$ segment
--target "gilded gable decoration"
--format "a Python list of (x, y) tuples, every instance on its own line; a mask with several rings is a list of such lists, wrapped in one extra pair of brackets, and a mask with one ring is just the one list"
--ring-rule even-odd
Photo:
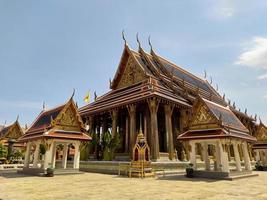
[(259, 133), (257, 139), (257, 140), (262, 141), (267, 141), (267, 129), (266, 128), (262, 126), (259, 131)]
[(136, 63), (132, 57), (130, 56), (127, 62), (125, 69), (123, 73), (116, 89), (119, 89), (125, 87), (130, 86), (134, 84), (142, 81), (146, 78), (145, 75), (145, 74), (141, 68)]
[(198, 108), (196, 113), (194, 113), (195, 115), (193, 118), (191, 125), (197, 125), (204, 124), (213, 123), (215, 122), (216, 124), (216, 121), (212, 115), (211, 115), (206, 107), (207, 106), (202, 105), (201, 104), (199, 108)]

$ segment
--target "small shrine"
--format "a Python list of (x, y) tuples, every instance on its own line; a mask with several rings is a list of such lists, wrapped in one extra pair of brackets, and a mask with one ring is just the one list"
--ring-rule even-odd
[(13, 124), (12, 124), (8, 126), (4, 126), (1, 128), (0, 129), (0, 141), (4, 146), (8, 148), (8, 152), (7, 159), (10, 159), (10, 155), (11, 156), (13, 151), (21, 150), (24, 149), (24, 144), (20, 142), (18, 142), (18, 140), (22, 135), (23, 137), (24, 132), (20, 125), (18, 121), (18, 116), (16, 120)]
[[(68, 102), (62, 105), (46, 111), (44, 107), (42, 111), (33, 123), (27, 130), (25, 134), (19, 139), (20, 142), (24, 142), (27, 146), (25, 156), (23, 172), (33, 174), (39, 174), (45, 172), (49, 168), (59, 168), (64, 169), (68, 168), (67, 163), (68, 157), (70, 153), (71, 149), (69, 148), (74, 147), (74, 157), (72, 161), (72, 167), (68, 167), (74, 169), (79, 169), (80, 155), (80, 150), (87, 142), (91, 140), (90, 136), (86, 134), (86, 129), (84, 124), (78, 112), (77, 106), (75, 104), (73, 100), (74, 92), (72, 96)], [(63, 155), (62, 159), (57, 161), (61, 161), (61, 166), (56, 166), (57, 156), (59, 147), (62, 147)], [(41, 145), (45, 150), (44, 156), (40, 159), (40, 155)], [(33, 159), (31, 157), (33, 153)]]
[[(190, 163), (192, 164), (194, 171), (194, 176), (209, 178), (221, 178), (234, 176), (235, 174), (247, 174), (252, 173), (252, 168), (249, 153), (249, 145), (255, 142), (256, 138), (249, 134), (249, 130), (241, 123), (228, 106), (226, 107), (220, 105), (203, 98), (199, 97), (193, 107), (193, 114), (189, 124), (188, 130), (182, 134), (178, 136), (178, 140), (184, 141), (188, 141), (190, 146)], [(197, 169), (196, 154), (197, 145), (201, 145), (202, 154), (205, 165), (205, 170), (201, 170)], [(229, 160), (230, 149), (234, 149), (234, 153), (236, 169), (230, 169)], [(244, 163), (244, 169), (241, 164), (241, 157), (243, 157)], [(213, 160), (212, 164), (210, 157), (213, 156)], [(214, 151), (211, 156), (210, 151)], [(245, 171), (245, 173), (240, 172)]]
[(129, 177), (141, 177), (141, 178), (154, 176), (154, 174), (152, 171), (150, 157), (150, 149), (147, 142), (146, 138), (143, 133), (142, 130), (142, 126), (140, 122), (140, 129), (136, 139), (136, 142), (133, 148), (132, 155), (132, 159), (130, 168), (129, 173)]
[(260, 124), (258, 128), (258, 132), (256, 138), (257, 138), (257, 142), (253, 144), (253, 149), (256, 154), (256, 161), (261, 163), (259, 164), (262, 165), (265, 169), (267, 166), (267, 128), (261, 121)]

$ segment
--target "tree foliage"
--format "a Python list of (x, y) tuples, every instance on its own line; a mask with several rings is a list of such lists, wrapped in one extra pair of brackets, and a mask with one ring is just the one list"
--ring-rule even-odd
[(4, 146), (1, 142), (0, 145), (0, 159), (6, 159), (7, 154), (7, 150), (5, 146), (4, 148)]

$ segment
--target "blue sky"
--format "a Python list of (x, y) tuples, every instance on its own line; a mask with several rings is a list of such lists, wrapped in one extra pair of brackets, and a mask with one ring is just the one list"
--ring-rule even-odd
[(212, 76), (214, 85), (218, 83), (220, 94), (224, 93), (243, 110), (247, 108), (250, 115), (258, 114), (267, 124), (267, 30), (266, 26), (267, 16), (267, 1), (248, 1), (244, 0), (228, 1), (219, 0), (153, 1), (117, 1), (57, 0), (23, 0), (0, 0), (0, 87), (1, 91), (0, 100), (0, 124), (6, 120), (11, 124), (19, 113), (21, 125), (30, 124), (41, 110), (44, 100), (47, 107), (52, 107), (65, 102), (71, 95), (73, 88), (77, 88), (75, 98), (79, 106), (84, 105), (83, 98), (89, 89), (92, 93), (96, 90), (98, 95), (108, 91), (109, 79), (113, 77), (119, 62), (123, 48), (121, 32), (124, 28), (127, 40), (132, 49), (137, 49), (137, 44), (135, 38), (137, 31), (144, 49), (149, 50), (147, 39), (150, 34), (156, 52), (171, 61), (197, 75), (203, 77), (205, 69)]

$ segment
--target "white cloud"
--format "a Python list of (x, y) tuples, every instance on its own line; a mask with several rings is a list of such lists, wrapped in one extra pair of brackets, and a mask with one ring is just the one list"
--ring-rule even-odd
[(256, 78), (260, 80), (267, 79), (267, 74), (264, 74), (259, 76)]
[[(252, 39), (248, 48), (239, 56), (237, 62), (236, 60), (235, 64), (240, 65), (247, 66), (252, 68), (261, 69), (267, 70), (267, 38), (261, 37), (256, 37)], [(265, 79), (267, 75), (266, 73), (265, 75), (259, 76), (258, 79)]]
[(216, 0), (218, 1), (214, 1), (214, 6), (212, 14), (212, 18), (213, 17), (220, 19), (225, 19), (233, 17), (236, 13), (237, 11), (236, 7), (236, 2), (235, 2), (231, 0)]

